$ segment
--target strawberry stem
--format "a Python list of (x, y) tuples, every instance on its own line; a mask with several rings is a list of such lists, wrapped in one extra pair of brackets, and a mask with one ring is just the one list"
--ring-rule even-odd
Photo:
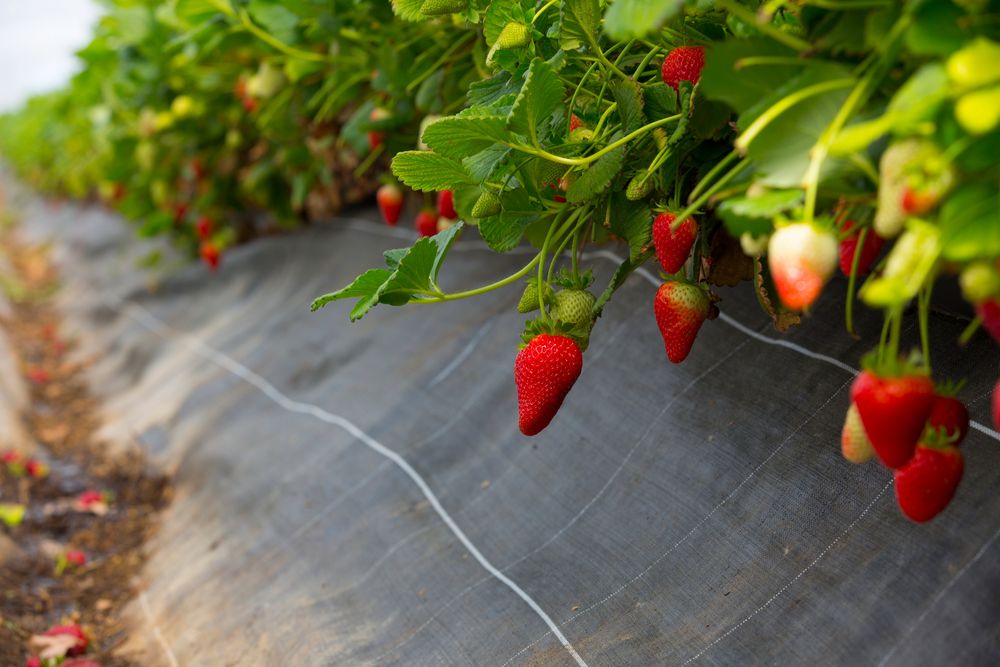
[(710, 188), (704, 192), (679, 214), (671, 224), (671, 230), (676, 231), (682, 223), (686, 220), (715, 194), (720, 190), (731, 180), (750, 164), (746, 159), (736, 165), (722, 177)]
[(857, 334), (854, 329), (853, 318), (853, 305), (855, 300), (857, 276), (860, 263), (860, 260), (870, 229), (866, 226), (859, 235), (852, 260), (845, 306), (845, 323), (847, 331), (852, 337), (857, 338)]
[(918, 293), (918, 314), (922, 352), (925, 366), (929, 371), (931, 367), (929, 331), (929, 314), (931, 295), (934, 283), (932, 275), (923, 288)]

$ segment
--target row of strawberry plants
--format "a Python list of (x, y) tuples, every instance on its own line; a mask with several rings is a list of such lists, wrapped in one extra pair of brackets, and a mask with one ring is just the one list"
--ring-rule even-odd
[[(841, 447), (853, 463), (875, 458), (896, 472), (899, 503), (909, 518), (926, 521), (947, 506), (960, 478), (968, 412), (955, 398), (957, 383), (933, 380), (929, 318), (932, 289), (941, 276), (957, 275), (976, 316), (962, 340), (982, 326), (1000, 340), (1000, 171), (995, 156), (1000, 148), (1000, 41), (995, 2), (884, 2), (880, 0), (654, 1), (622, 0), (394, 0), (391, 13), (382, 3), (241, 1), (179, 0), (148, 14), (171, 28), (152, 49), (161, 67), (150, 68), (161, 106), (130, 97), (132, 116), (119, 116), (124, 95), (103, 89), (86, 115), (92, 129), (113, 101), (112, 117), (135, 121), (113, 139), (110, 162), (129, 174), (122, 209), (177, 235), (187, 233), (175, 214), (134, 210), (128, 197), (157, 204), (155, 175), (188, 185), (193, 211), (212, 216), (191, 228), (191, 237), (216, 235), (217, 219), (263, 206), (281, 219), (312, 195), (311, 169), (330, 174), (316, 147), (333, 150), (354, 169), (338, 174), (337, 188), (355, 184), (392, 156), (377, 198), (387, 224), (398, 224), (408, 189), (421, 204), (415, 223), (422, 238), (410, 247), (385, 252), (386, 267), (370, 269), (349, 285), (315, 300), (314, 309), (339, 299), (356, 299), (350, 319), (360, 319), (375, 305), (446, 302), (520, 284), (519, 312), (538, 314), (525, 325), (514, 371), (522, 433), (534, 436), (550, 424), (582, 370), (583, 356), (604, 307), (633, 271), (652, 261), (662, 270), (662, 285), (651, 298), (669, 362), (685, 360), (703, 323), (719, 312), (717, 287), (751, 280), (760, 303), (781, 331), (800, 321), (838, 267), (848, 276), (845, 328), (853, 336), (855, 299), (885, 312), (884, 328), (853, 389)], [(437, 281), (454, 239), (471, 225), (495, 252), (507, 252), (526, 241), (538, 250), (522, 268), (487, 285), (447, 292)], [(628, 256), (605, 284), (595, 289), (583, 249), (615, 239), (627, 244)], [(899, 347), (906, 317), (916, 318), (922, 344), (912, 353)], [(74, 83), (120, 74), (121, 62), (86, 70)], [(260, 171), (270, 174), (280, 205), (259, 194)], [(183, 73), (194, 71), (199, 87), (187, 88)]]

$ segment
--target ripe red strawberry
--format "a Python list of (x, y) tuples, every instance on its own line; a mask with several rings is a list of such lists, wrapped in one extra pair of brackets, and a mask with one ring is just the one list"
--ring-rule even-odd
[(935, 191), (928, 190), (922, 191), (910, 186), (904, 186), (901, 196), (900, 205), (903, 211), (909, 215), (920, 216), (934, 208), (940, 198), (940, 193)]
[(415, 222), (415, 226), (420, 237), (437, 235), (437, 226), (438, 216), (435, 210), (424, 210), (417, 214)]
[(398, 223), (404, 202), (402, 190), (396, 184), (385, 184), (380, 187), (376, 194), (376, 198), (379, 209), (384, 221), (387, 225), (394, 226)]
[(214, 271), (217, 270), (220, 264), (221, 257), (221, 253), (216, 245), (209, 241), (204, 241), (200, 246), (199, 253), (202, 260), (210, 270)]
[(964, 464), (962, 454), (956, 446), (932, 447), (922, 443), (916, 449), (915, 454), (908, 464), (894, 472), (897, 501), (904, 514), (910, 519), (919, 523), (928, 521), (944, 510), (953, 497), (963, 474)]
[[(869, 229), (860, 253), (857, 271), (858, 276), (866, 276), (886, 241), (878, 236), (873, 229)], [(843, 275), (850, 275), (856, 250), (860, 237), (861, 232), (857, 231), (841, 241), (839, 247), (840, 267)], [(847, 221), (844, 226), (844, 231), (850, 231), (856, 224), (852, 221)]]
[(203, 241), (208, 239), (211, 235), (214, 229), (214, 225), (211, 219), (207, 216), (202, 216), (197, 220), (195, 229), (198, 239)]
[(679, 91), (679, 82), (688, 81), (696, 85), (700, 78), (700, 74), (705, 62), (704, 48), (700, 46), (679, 46), (670, 51), (663, 61), (662, 70), (662, 76), (663, 82), (672, 87), (675, 91)]
[(936, 430), (948, 438), (954, 438), (950, 444), (959, 445), (967, 435), (970, 424), (970, 418), (966, 406), (955, 397), (936, 395), (934, 399), (927, 422), (928, 429)]
[(838, 246), (836, 238), (830, 233), (807, 223), (795, 223), (778, 229), (771, 237), (768, 244), (768, 259), (771, 275), (782, 303), (789, 309), (800, 310), (810, 306), (818, 297), (825, 283), (834, 271), (837, 264)]
[(39, 657), (31, 656), (33, 657), (29, 657), (25, 664), (25, 667), (44, 667), (42, 662)]
[[(370, 150), (374, 150), (382, 144), (385, 135), (384, 131), (378, 130), (372, 130), (367, 133), (368, 141)], [(392, 115), (387, 110), (380, 107), (376, 107), (369, 113), (369, 121), (379, 121), (387, 119)]]
[(520, 431), (527, 436), (533, 436), (542, 431), (553, 419), (582, 370), (582, 354), (576, 342), (567, 336), (546, 334), (541, 334), (534, 337), (517, 355), (514, 367), (514, 375), (517, 388)]
[(652, 232), (653, 242), (657, 257), (664, 271), (669, 274), (674, 274), (681, 270), (690, 254), (698, 233), (698, 223), (690, 217), (682, 222), (676, 230), (671, 229), (676, 216), (668, 211), (655, 216)]
[(186, 216), (188, 211), (188, 205), (183, 203), (178, 203), (173, 206), (174, 222), (177, 223), (181, 222)]
[(76, 502), (80, 507), (87, 508), (97, 503), (101, 503), (105, 502), (105, 497), (103, 493), (96, 490), (91, 489), (81, 492), (77, 497)]
[(8, 465), (20, 463), (22, 459), (22, 454), (15, 450), (7, 450), (0, 455), (0, 459), (4, 464)]
[(705, 292), (700, 286), (680, 281), (667, 281), (659, 288), (654, 298), (654, 312), (656, 321), (663, 339), (668, 359), (674, 363), (680, 363), (688, 356), (698, 332), (707, 317), (709, 309), (709, 300)]
[(857, 407), (852, 403), (847, 413), (842, 431), (841, 440), (842, 455), (850, 462), (857, 464), (868, 462), (875, 454), (870, 441), (864, 430)]
[(60, 667), (103, 667), (100, 663), (87, 659), (72, 659), (62, 663)]
[(437, 200), (437, 208), (439, 216), (451, 220), (457, 219), (458, 215), (454, 207), (454, 191), (446, 190), (438, 193)]
[(851, 391), (851, 399), (857, 407), (865, 430), (880, 460), (889, 468), (900, 468), (910, 460), (930, 414), (934, 399), (934, 386), (930, 379), (921, 375), (906, 375), (899, 377), (881, 377), (866, 369), (854, 381)]
[(1000, 344), (1000, 299), (996, 298), (992, 298), (975, 305), (976, 314), (981, 318), (983, 328)]
[(28, 476), (34, 479), (40, 479), (46, 477), (49, 472), (48, 466), (44, 463), (34, 458), (30, 458), (25, 463), (25, 470)]
[(65, 554), (66, 563), (77, 567), (81, 567), (85, 565), (87, 561), (86, 555), (81, 550), (68, 550)]
[(572, 114), (570, 121), (569, 129), (571, 133), (575, 130), (585, 126), (582, 121), (576, 114)]
[(259, 102), (255, 98), (249, 97), (244, 97), (242, 100), (242, 105), (247, 113), (251, 113), (255, 111), (259, 106)]
[(65, 635), (72, 636), (78, 638), (76, 644), (67, 651), (66, 655), (71, 657), (81, 655), (86, 649), (88, 645), (88, 640), (81, 627), (78, 624), (72, 623), (71, 624), (54, 626), (43, 633), (43, 636), (51, 637)]

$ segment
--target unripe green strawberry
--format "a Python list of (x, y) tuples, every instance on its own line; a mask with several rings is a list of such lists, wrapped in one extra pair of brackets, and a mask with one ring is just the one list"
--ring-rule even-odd
[(866, 462), (874, 457), (875, 452), (865, 431), (857, 407), (852, 403), (847, 413), (841, 436), (841, 449), (843, 457), (850, 462), (857, 464)]
[(525, 24), (515, 21), (511, 21), (505, 25), (494, 44), (494, 49), (510, 49), (519, 48), (527, 45), (530, 41), (530, 30)]
[(588, 290), (564, 289), (554, 295), (549, 313), (554, 320), (575, 325), (588, 324), (592, 319), (592, 309), (597, 299)]
[(1000, 80), (1000, 69), (995, 65), (1000, 59), (1000, 44), (983, 37), (978, 37), (960, 50), (952, 54), (947, 61), (946, 68), (949, 79), (956, 85), (969, 88), (982, 86)]
[(1000, 85), (990, 88), (968, 93), (959, 98), (954, 109), (956, 118), (961, 126), (971, 135), (983, 135), (994, 129), (1000, 121)]
[(628, 200), (635, 201), (642, 199), (649, 195), (653, 189), (653, 180), (646, 170), (642, 170), (631, 179), (626, 190), (626, 196)]
[(986, 261), (976, 261), (969, 265), (961, 272), (959, 280), (963, 295), (970, 303), (977, 304), (982, 302), (995, 295), (1000, 294), (1000, 275), (991, 263)]
[(762, 255), (766, 251), (770, 237), (767, 233), (760, 236), (755, 236), (748, 232), (743, 232), (740, 237), (740, 244), (743, 251), (747, 256), (754, 257)]
[[(528, 282), (517, 306), (517, 311), (522, 314), (531, 312), (539, 308), (539, 303), (538, 284), (537, 279)], [(544, 283), (544, 300), (546, 304), (551, 303), (553, 296), (553, 291), (551, 287), (548, 283)]]
[(467, 0), (425, 0), (420, 9), (421, 13), (426, 16), (441, 16), (465, 11), (468, 6)]
[(500, 198), (496, 193), (489, 191), (483, 191), (480, 195), (474, 205), (471, 213), (474, 218), (483, 218), (495, 216), (501, 212), (502, 206)]
[(905, 183), (905, 168), (920, 154), (922, 141), (910, 139), (894, 143), (887, 148), (881, 157), (878, 202), (878, 206), (873, 225), (876, 233), (883, 238), (893, 238), (901, 232), (907, 215), (902, 208), (902, 195)]
[(594, 131), (588, 128), (582, 127), (571, 131), (569, 139), (573, 142), (580, 143), (590, 141), (594, 138)]

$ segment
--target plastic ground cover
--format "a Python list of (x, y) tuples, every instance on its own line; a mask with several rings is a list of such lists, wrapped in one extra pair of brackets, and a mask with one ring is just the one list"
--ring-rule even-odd
[[(512, 368), (522, 317), (515, 312), (518, 287), (434, 307), (377, 308), (359, 323), (348, 324), (346, 303), (309, 314), (311, 298), (380, 263), (383, 249), (407, 245), (410, 232), (380, 227), (373, 213), (235, 249), (215, 276), (192, 264), (149, 291), (135, 260), (142, 253), (121, 221), (97, 207), (49, 204), (20, 193), (25, 231), (36, 239), (53, 237), (65, 284), (60, 300), (81, 356), (95, 355), (90, 381), (106, 407), (106, 435), (115, 446), (140, 445), (175, 476), (176, 494), (153, 544), (129, 648), (147, 651), (149, 665), (894, 665), (996, 665), (1000, 638), (1000, 437), (989, 428), (989, 396), (1000, 356), (984, 335), (962, 352), (952, 342), (967, 322), (937, 312), (932, 319), (936, 375), (970, 377), (961, 394), (978, 424), (963, 445), (967, 471), (955, 501), (934, 523), (919, 526), (906, 521), (895, 505), (890, 473), (875, 463), (856, 468), (839, 457), (839, 436), (854, 368), (879, 331), (878, 315), (860, 308), (861, 342), (842, 332), (843, 280), (831, 284), (811, 318), (785, 336), (773, 331), (749, 291), (725, 292), (721, 319), (706, 324), (685, 364), (668, 365), (652, 315), (652, 275), (632, 276), (597, 324), (581, 377), (552, 426), (532, 440), (518, 434)], [(492, 281), (526, 262), (523, 252), (495, 257), (468, 231), (447, 263), (441, 282), (458, 290)], [(616, 247), (595, 260), (599, 283), (611, 274)], [(904, 336), (915, 345), (915, 325)]]

